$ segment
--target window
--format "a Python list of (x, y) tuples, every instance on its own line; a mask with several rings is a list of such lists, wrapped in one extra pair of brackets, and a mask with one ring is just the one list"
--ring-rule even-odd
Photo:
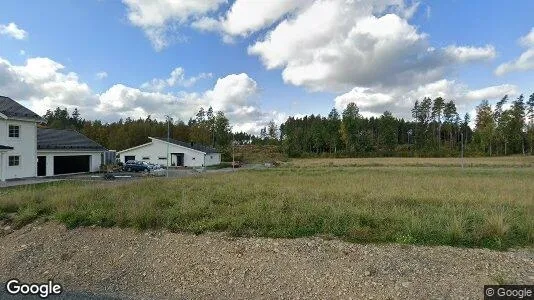
[(213, 159), (213, 156), (210, 156), (210, 159)]
[(9, 156), (8, 161), (9, 159), (9, 166), (19, 166), (20, 164), (20, 156)]
[(160, 160), (167, 160), (167, 158), (165, 157), (161, 156), (157, 158)]
[(9, 134), (8, 136), (12, 138), (19, 138), (20, 134), (20, 126), (16, 125), (9, 125)]
[(150, 160), (150, 157), (146, 156), (141, 158), (144, 160)]

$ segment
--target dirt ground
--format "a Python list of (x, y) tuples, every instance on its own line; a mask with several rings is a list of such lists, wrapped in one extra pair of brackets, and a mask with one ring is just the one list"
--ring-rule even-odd
[(464, 249), (448, 247), (430, 247), (395, 245), (362, 245), (318, 238), (289, 239), (233, 238), (221, 233), (212, 233), (200, 235), (182, 234), (160, 231), (140, 232), (130, 229), (80, 228), (68, 231), (63, 225), (52, 222), (32, 224), (13, 232), (2, 228), (0, 235), (0, 283), (15, 278), (28, 282), (45, 282), (49, 279), (61, 284), (67, 292), (93, 296), (82, 299), (99, 299), (103, 296), (126, 299), (232, 299), (272, 298), (299, 299), (482, 299), (483, 284), (524, 283), (534, 284), (534, 250), (528, 249), (500, 252), (483, 249)]

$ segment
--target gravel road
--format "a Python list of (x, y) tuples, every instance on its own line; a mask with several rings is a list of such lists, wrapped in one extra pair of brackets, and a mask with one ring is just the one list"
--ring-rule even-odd
[(66, 292), (84, 299), (98, 299), (102, 297), (125, 299), (240, 299), (264, 298), (325, 299), (481, 299), (483, 284), (510, 283), (534, 283), (534, 251), (530, 249), (500, 252), (483, 249), (464, 249), (448, 247), (428, 247), (397, 245), (361, 245), (317, 238), (289, 239), (233, 238), (221, 233), (212, 233), (200, 235), (182, 234), (160, 231), (140, 232), (129, 229), (80, 228), (68, 231), (63, 225), (52, 222), (35, 223), (0, 237), (0, 282), (5, 282), (14, 277), (26, 282), (46, 282), (50, 279), (63, 285)]

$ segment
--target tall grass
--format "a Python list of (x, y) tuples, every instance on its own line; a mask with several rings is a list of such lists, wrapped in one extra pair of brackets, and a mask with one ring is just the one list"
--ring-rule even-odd
[(354, 242), (390, 242), (431, 245), (447, 245), (499, 249), (534, 245), (534, 170), (530, 168), (473, 168), (461, 170), (455, 167), (353, 167), (340, 165), (336, 168), (312, 164), (298, 167), (291, 166), (261, 171), (246, 171), (172, 180), (151, 179), (119, 185), (98, 183), (63, 183), (46, 186), (8, 190), (0, 195), (0, 215), (6, 216), (18, 226), (40, 217), (52, 218), (63, 222), (69, 227), (94, 225), (105, 226), (135, 227), (141, 229), (158, 228), (199, 233), (206, 231), (221, 230), (232, 234), (277, 237), (297, 237), (317, 235), (328, 237), (335, 237)]

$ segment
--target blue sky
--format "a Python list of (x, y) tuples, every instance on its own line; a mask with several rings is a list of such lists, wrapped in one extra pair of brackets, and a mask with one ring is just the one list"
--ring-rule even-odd
[[(236, 1), (214, 0), (166, 0), (150, 1), (134, 0), (38, 1), (22, 5), (20, 1), (4, 0), (0, 4), (0, 94), (12, 97), (40, 113), (54, 107), (81, 108), (83, 116), (111, 121), (127, 116), (144, 117), (149, 114), (160, 119), (166, 112), (186, 121), (201, 106), (213, 106), (229, 115), (235, 130), (256, 132), (271, 119), (281, 123), (288, 115), (325, 114), (334, 106), (341, 110), (348, 102), (356, 102), (365, 115), (378, 115), (386, 109), (406, 118), (412, 104), (417, 98), (443, 96), (456, 101), (460, 112), (471, 112), (482, 99), (496, 100), (505, 94), (534, 93), (534, 25), (531, 14), (534, 9), (534, 1), (489, 1), (319, 0), (278, 0)], [(174, 79), (170, 73), (178, 67)]]

